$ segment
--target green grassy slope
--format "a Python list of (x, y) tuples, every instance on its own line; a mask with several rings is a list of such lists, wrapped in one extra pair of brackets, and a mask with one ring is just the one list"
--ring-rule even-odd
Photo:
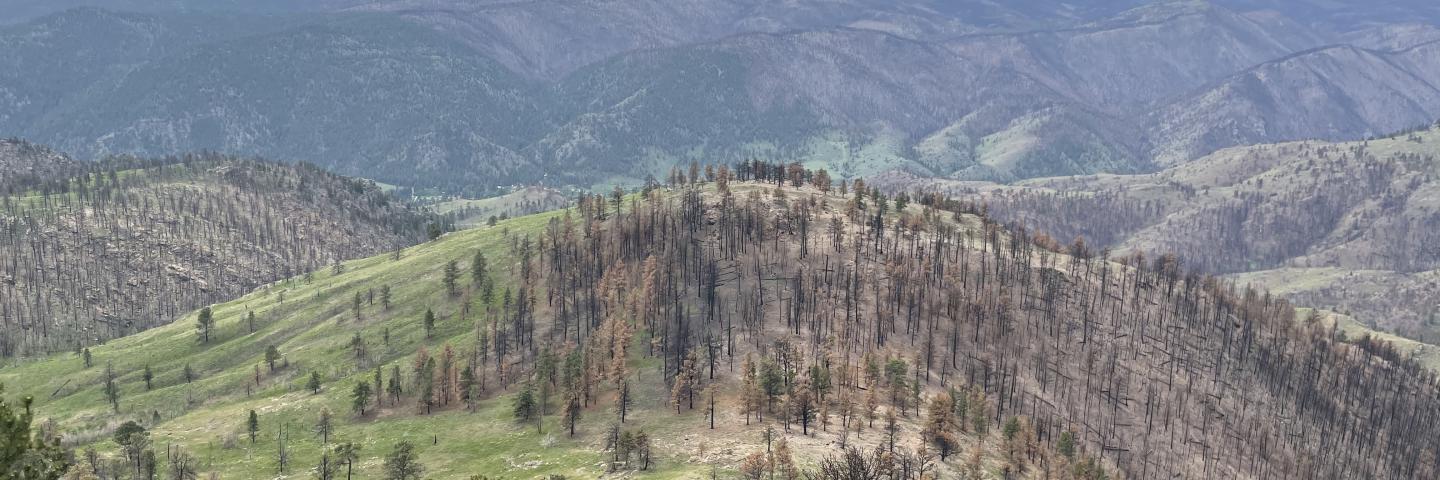
[[(308, 476), (320, 457), (320, 440), (310, 431), (321, 409), (330, 409), (339, 420), (335, 441), (351, 441), (363, 446), (356, 478), (379, 478), (382, 459), (397, 441), (415, 442), (423, 462), (436, 479), (506, 472), (524, 478), (554, 473), (583, 478), (598, 477), (602, 468), (598, 437), (610, 417), (604, 406), (590, 408), (580, 430), (591, 433), (572, 440), (561, 431), (554, 411), (546, 418), (543, 435), (533, 425), (516, 425), (510, 414), (513, 391), (485, 399), (473, 415), (456, 406), (429, 416), (416, 415), (410, 400), (359, 419), (350, 412), (350, 392), (357, 381), (372, 379), (373, 369), (360, 370), (348, 343), (359, 332), (387, 378), (397, 362), (408, 379), (411, 356), (422, 343), (437, 353), (446, 342), (466, 351), (472, 343), (470, 321), (459, 318), (460, 301), (448, 297), (441, 285), (441, 265), (452, 259), (467, 263), (477, 249), (487, 253), (500, 291), (508, 281), (508, 234), (536, 233), (558, 211), (504, 221), (499, 226), (463, 231), (405, 250), (398, 261), (387, 255), (346, 262), (342, 273), (316, 272), (308, 284), (301, 278), (282, 281), (214, 308), (218, 326), (210, 345), (198, 343), (193, 313), (166, 326), (91, 348), (95, 364), (87, 369), (79, 355), (68, 354), (0, 369), (8, 396), (34, 395), (39, 418), (54, 418), (71, 441), (94, 444), (102, 453), (116, 449), (107, 434), (122, 421), (134, 419), (149, 427), (156, 412), (161, 420), (152, 430), (155, 446), (182, 445), (202, 461), (202, 471), (222, 472), (225, 479), (276, 478), (277, 434), (283, 424), (289, 433), (290, 476)], [(378, 302), (363, 308), (363, 320), (355, 321), (349, 308), (355, 291), (390, 285), (394, 303), (387, 313)], [(112, 363), (122, 392), (120, 415), (112, 415), (102, 392), (105, 363)], [(665, 479), (708, 468), (661, 460), (651, 475)], [(260, 415), (261, 437), (252, 447), (244, 432), (245, 418), (252, 409)], [(272, 373), (262, 363), (268, 345), (276, 345), (289, 364)], [(434, 309), (438, 318), (435, 338), (426, 342), (421, 319), (426, 307)], [(638, 408), (657, 408), (666, 394), (640, 390)], [(305, 387), (311, 371), (320, 371), (325, 383), (321, 393), (313, 396)], [(155, 374), (154, 390), (146, 392), (141, 373), (148, 364)], [(247, 311), (256, 312), (258, 331), (248, 334), (245, 319)], [(200, 378), (186, 385), (182, 375), (187, 362)], [(647, 425), (637, 414), (629, 423), (629, 429)], [(642, 376), (652, 372), (641, 359), (636, 366)], [(237, 438), (233, 448), (224, 448), (227, 435)], [(255, 366), (260, 366), (261, 384), (254, 386)], [(637, 388), (654, 388), (654, 382), (637, 382)], [(381, 338), (389, 328), (388, 346)]]

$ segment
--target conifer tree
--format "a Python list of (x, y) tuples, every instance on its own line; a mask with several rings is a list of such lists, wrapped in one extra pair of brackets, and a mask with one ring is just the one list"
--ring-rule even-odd
[(464, 404), (467, 410), (473, 412), (478, 404), (479, 398), (478, 383), (475, 374), (475, 367), (473, 358), (460, 370), (458, 387), (460, 399)]
[(928, 416), (923, 433), (930, 443), (934, 445), (938, 451), (942, 462), (958, 447), (958, 441), (953, 432), (955, 424), (953, 400), (949, 393), (941, 393), (933, 396), (928, 407)]
[(201, 309), (197, 316), (197, 332), (201, 343), (209, 344), (212, 329), (214, 324), (214, 320), (211, 307), (207, 306)]
[(483, 252), (477, 250), (472, 260), (471, 267), (472, 287), (478, 289), (482, 289), (489, 279), (488, 275), (488, 262)]
[(31, 409), (32, 399), (28, 397), (22, 398), (18, 411), (4, 399), (4, 386), (0, 383), (0, 477), (22, 479), (51, 480), (59, 479), (70, 466), (69, 454), (61, 445), (59, 438), (46, 438), (32, 433), (31, 428), (33, 414)]
[(351, 308), (353, 317), (357, 322), (361, 320), (363, 299), (362, 293), (360, 291), (356, 291), (353, 296)]
[(576, 425), (580, 419), (582, 414), (582, 406), (579, 393), (576, 389), (570, 389), (567, 393), (565, 402), (566, 402), (563, 420), (568, 427), (570, 432), (570, 436), (574, 437)]
[(527, 380), (521, 390), (516, 396), (514, 401), (512, 410), (515, 418), (522, 422), (528, 421), (536, 416), (536, 403), (533, 382)]
[(459, 275), (460, 275), (458, 266), (456, 260), (449, 260), (444, 267), (442, 281), (448, 294), (452, 296), (456, 295), (457, 291)]
[(397, 364), (392, 367), (391, 375), (388, 383), (387, 390), (391, 397), (392, 401), (392, 405), (398, 402), (403, 392), (400, 367)]
[(347, 480), (351, 479), (353, 472), (353, 465), (358, 461), (360, 448), (361, 447), (351, 442), (347, 442), (337, 445), (334, 450), (337, 463), (345, 465), (347, 471), (346, 476)]
[(369, 383), (363, 380), (358, 382), (352, 391), (352, 410), (359, 416), (364, 417), (371, 393)]
[(651, 443), (649, 435), (643, 429), (634, 434), (634, 449), (641, 462), (640, 470), (648, 470), (652, 460)]
[(139, 474), (142, 453), (150, 444), (149, 432), (134, 421), (128, 421), (118, 426), (113, 435), (114, 440), (127, 460), (136, 468)]
[(252, 444), (256, 442), (257, 437), (260, 430), (260, 425), (258, 416), (255, 410), (250, 410), (247, 418), (246, 429)]
[(415, 454), (413, 445), (407, 441), (402, 441), (395, 446), (393, 452), (386, 457), (384, 462), (385, 478), (389, 480), (422, 480), (425, 469), (418, 461), (418, 455)]
[(802, 379), (797, 385), (788, 402), (794, 420), (800, 423), (802, 427), (802, 434), (808, 436), (808, 428), (815, 415), (816, 410), (814, 397), (808, 379)]
[(315, 428), (316, 435), (320, 437), (323, 445), (328, 445), (330, 437), (334, 431), (334, 426), (331, 412), (327, 409), (322, 409), (319, 415)]
[(435, 327), (435, 315), (431, 309), (427, 308), (427, 309), (423, 318), (423, 323), (426, 340), (433, 338)]
[(281, 356), (276, 346), (272, 344), (267, 347), (265, 354), (265, 362), (268, 366), (270, 371), (273, 373), (276, 369), (276, 363), (280, 360)]
[(1057, 449), (1060, 454), (1065, 457), (1067, 461), (1073, 460), (1076, 452), (1075, 437), (1072, 431), (1067, 430), (1061, 433), (1057, 445)]

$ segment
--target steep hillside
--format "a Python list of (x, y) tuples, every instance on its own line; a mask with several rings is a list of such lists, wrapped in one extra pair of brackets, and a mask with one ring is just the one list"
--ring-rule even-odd
[(1402, 24), (1381, 25), (1349, 33), (1345, 37), (1345, 43), (1352, 44), (1358, 47), (1379, 50), (1400, 50), (1440, 40), (1440, 27), (1433, 25), (1421, 23), (1400, 23)]
[[(1201, 272), (1250, 273), (1239, 278), (1265, 280), (1264, 285), (1311, 305), (1331, 307), (1350, 312), (1360, 321), (1422, 340), (1436, 340), (1435, 299), (1440, 290), (1433, 276), (1440, 263), (1440, 159), (1440, 126), (1369, 141), (1343, 143), (1301, 142), (1228, 149), (1155, 174), (1083, 176), (1032, 180), (1013, 186), (920, 181), (919, 188), (964, 195), (987, 202), (996, 217), (1065, 239), (1084, 237), (1096, 248), (1107, 247), (1123, 252), (1179, 253)], [(912, 178), (879, 182), (889, 186), (916, 185)]]
[(38, 145), (17, 139), (2, 139), (0, 143), (0, 188), (7, 193), (13, 193), (17, 190), (33, 188), (37, 185), (64, 179), (84, 170), (84, 164), (42, 145)]
[[(127, 470), (152, 445), (168, 445), (157, 468), (240, 479), (350, 472), (369, 479), (415, 460), (429, 476), (599, 477), (608, 471), (650, 479), (814, 474), (814, 478), (1037, 478), (1175, 477), (1425, 478), (1435, 466), (1436, 378), (1390, 345), (1364, 338), (1348, 345), (1321, 315), (1300, 319), (1290, 304), (1253, 290), (1238, 290), (1210, 278), (1183, 275), (1174, 260), (1117, 262), (1085, 252), (1058, 254), (1048, 240), (1009, 232), (954, 203), (927, 196), (916, 204), (846, 184), (834, 190), (819, 172), (749, 162), (735, 172), (716, 171), (717, 184), (685, 185), (622, 197), (587, 197), (578, 207), (446, 235), (433, 242), (276, 283), (207, 310), (216, 322), (201, 336), (194, 312), (169, 325), (91, 349), (92, 365), (69, 353), (0, 369), (7, 394), (37, 396), (36, 411), (73, 445), (94, 445), (80, 469)], [(128, 458), (110, 440), (117, 424), (132, 419), (150, 432)], [(312, 431), (328, 409), (330, 428)]]
[[(293, 166), (219, 156), (202, 155), (150, 160), (121, 158), (75, 168), (76, 176), (8, 185), (0, 216), (0, 311), (4, 335), (0, 337), (0, 357), (29, 356), (80, 348), (170, 322), (180, 312), (239, 295), (263, 283), (330, 265), (344, 259), (372, 255), (423, 240), (429, 219), (390, 199), (371, 183), (337, 176), (306, 165)], [(43, 154), (30, 160), (49, 163), (53, 158)]]
[(1152, 151), (1156, 162), (1166, 166), (1181, 163), (1225, 147), (1271, 142), (1276, 139), (1311, 139), (1344, 140), (1377, 135), (1431, 122), (1440, 117), (1440, 88), (1432, 80), (1440, 77), (1440, 43), (1427, 43), (1397, 51), (1372, 51), (1349, 46), (1328, 47), (1303, 53), (1255, 67), (1164, 107), (1152, 115), (1153, 126), (1148, 133), (1155, 145)]

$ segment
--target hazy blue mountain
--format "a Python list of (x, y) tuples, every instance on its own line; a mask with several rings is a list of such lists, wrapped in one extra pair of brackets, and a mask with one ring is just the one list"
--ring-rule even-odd
[(0, 0), (0, 24), (18, 23), (51, 14), (81, 7), (97, 7), (119, 11), (159, 14), (251, 15), (284, 14), (302, 12), (328, 12), (369, 3), (373, 0)]
[(1224, 147), (1268, 142), (1272, 139), (1310, 139), (1343, 140), (1363, 136), (1378, 136), (1440, 119), (1440, 87), (1435, 83), (1440, 77), (1440, 41), (1396, 51), (1377, 51), (1348, 46), (1334, 46), (1311, 50), (1254, 67), (1201, 90), (1154, 112), (1149, 131), (1157, 163), (1169, 165), (1184, 162)]
[(118, 82), (134, 67), (156, 59), (190, 50), (193, 46), (243, 35), (261, 34), (281, 28), (294, 20), (265, 21), (248, 17), (230, 17), (223, 21), (215, 17), (185, 16), (162, 17), (109, 11), (91, 8), (82, 8), (64, 12), (26, 25), (0, 30), (0, 102), (0, 122), (8, 133), (19, 133), (19, 127), (29, 124), (77, 99), (92, 95), (109, 93), (102, 85)]
[(1007, 181), (1039, 176), (1150, 171), (1233, 145), (1301, 138), (1357, 138), (1432, 120), (1440, 109), (1428, 79), (1435, 75), (1435, 29), (1424, 23), (1388, 23), (1386, 15), (1355, 16), (1345, 0), (1306, 9), (1252, 2), (1065, 2), (744, 0), (514, 1), (399, 0), (376, 2), (218, 3), (152, 2), (130, 6), (160, 14), (119, 13), (92, 8), (70, 10), (0, 29), (0, 133), (51, 145), (82, 160), (117, 153), (163, 154), (202, 149), (308, 161), (386, 182), (477, 192), (512, 183), (542, 180), (586, 186), (613, 181), (636, 182), (690, 160), (729, 161), (754, 156), (825, 165), (844, 177), (900, 169), (923, 176)]
[[(28, 65), (55, 66), (43, 60), (44, 52), (15, 59), (16, 81), (0, 88), (17, 91), (15, 115), (0, 122), (0, 129), (31, 139), (42, 139), (57, 148), (88, 159), (121, 152), (159, 155), (202, 148), (288, 159), (310, 159), (335, 169), (389, 180), (456, 187), (524, 176), (525, 160), (513, 152), (539, 130), (534, 87), (489, 60), (444, 37), (395, 18), (354, 14), (260, 35), (220, 39), (174, 53), (146, 51), (148, 38), (185, 35), (174, 23), (153, 18), (113, 15), (102, 18), (89, 11), (63, 14), (31, 29), (14, 33), (0, 42), (9, 42), (83, 20), (92, 44), (151, 58), (124, 58), (125, 53), (97, 50), (93, 55), (110, 61), (63, 62), (71, 71), (45, 72), (45, 76), (73, 82), (59, 86), (32, 79)], [(46, 48), (91, 53), (59, 42), (44, 42)], [(51, 102), (32, 109), (34, 96)], [(178, 38), (175, 43), (192, 43), (194, 38)]]
[(1434, 23), (1440, 20), (1440, 3), (1426, 0), (1222, 0), (1218, 2), (1232, 9), (1247, 10), (1268, 10), (1277, 12), (1307, 23), (1336, 31), (1347, 31), (1380, 24), (1406, 22), (1419, 22)]
[(445, 31), (518, 72), (538, 78), (556, 79), (583, 66), (629, 51), (696, 44), (748, 33), (776, 33), (837, 28), (872, 30), (912, 39), (937, 40), (971, 33), (1023, 31), (1056, 28), (1100, 18), (1142, 3), (1132, 0), (1076, 2), (1037, 0), (997, 2), (986, 0), (796, 0), (781, 2), (764, 0), (513, 1), (417, 0), (384, 0), (360, 6), (354, 10), (389, 12)]

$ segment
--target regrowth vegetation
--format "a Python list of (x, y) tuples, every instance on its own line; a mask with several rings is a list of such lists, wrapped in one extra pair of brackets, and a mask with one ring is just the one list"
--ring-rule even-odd
[[(113, 408), (193, 453), (168, 455), (162, 466), (224, 472), (227, 478), (261, 478), (280, 473), (353, 471), (364, 478), (495, 474), (599, 476), (606, 471), (629, 470), (662, 477), (717, 472), (749, 478), (884, 478), (1103, 477), (1427, 478), (1435, 475), (1437, 407), (1435, 377), (1381, 342), (1341, 343), (1327, 323), (1301, 319), (1286, 301), (1183, 270), (1175, 256), (1119, 258), (1032, 238), (938, 196), (888, 197), (859, 182), (834, 184), (798, 165), (746, 164), (672, 172), (670, 185), (628, 195), (585, 196), (575, 208), (464, 231), (398, 253), (343, 264), (213, 308), (219, 335), (200, 345), (188, 321), (93, 348), (97, 360), (113, 366), (119, 408), (99, 395), (105, 381), (68, 355), (0, 371), (0, 378), (26, 392), (57, 392), (40, 405), (77, 444), (88, 444)], [(242, 332), (250, 309), (275, 320), (251, 335)], [(147, 364), (160, 373), (157, 389), (144, 391), (141, 373)], [(193, 385), (177, 375), (192, 362), (203, 366)], [(369, 302), (369, 290), (391, 291), (390, 305)], [(253, 448), (233, 438), (255, 432)], [(289, 436), (298, 427), (319, 433)]]

